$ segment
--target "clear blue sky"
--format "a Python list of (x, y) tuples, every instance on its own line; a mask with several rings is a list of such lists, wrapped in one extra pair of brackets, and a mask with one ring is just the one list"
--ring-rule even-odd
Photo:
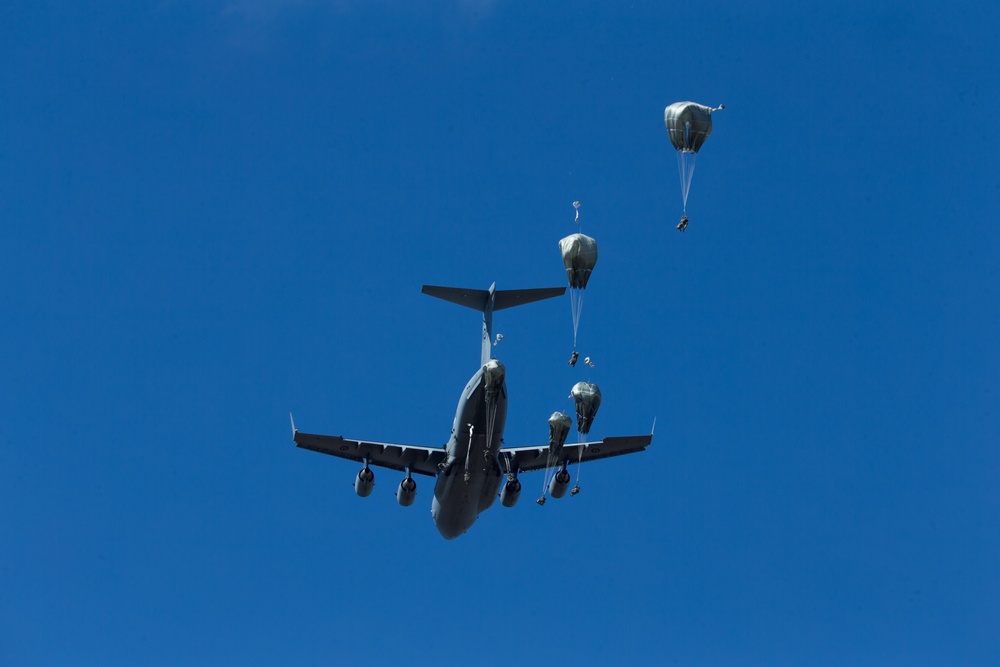
[[(993, 665), (1000, 663), (1000, 305), (999, 14), (993, 2), (747, 3), (269, 0), (56, 3), (9, 1), (0, 8), (0, 661), (6, 665), (350, 664)], [(493, 506), (465, 537), (446, 543), (431, 524), (428, 479), (410, 509), (395, 505), (396, 473), (378, 470), (373, 497), (359, 500), (350, 487), (357, 466), (293, 447), (288, 412), (303, 430), (406, 443), (443, 444), (462, 387), (478, 365), (479, 324), (475, 313), (420, 295), (422, 283), (510, 289), (564, 284), (556, 241), (573, 231), (573, 200), (602, 253), (584, 307), (579, 343), (605, 396), (592, 436), (657, 432), (648, 452), (583, 467), (581, 495), (536, 506), (541, 474), (529, 474), (517, 508)], [(509, 390), (508, 445), (537, 444), (583, 370), (565, 365), (573, 338), (568, 298), (497, 313)], [(676, 162), (661, 119), (664, 105), (687, 99), (726, 106), (700, 156), (689, 202), (690, 228), (679, 235), (680, 196)]]

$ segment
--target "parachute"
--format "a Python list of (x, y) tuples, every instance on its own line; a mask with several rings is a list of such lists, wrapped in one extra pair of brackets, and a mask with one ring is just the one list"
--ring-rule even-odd
[(671, 142), (676, 150), (680, 177), (684, 216), (686, 219), (686, 206), (698, 152), (712, 131), (712, 112), (723, 109), (724, 105), (714, 108), (690, 102), (679, 102), (667, 106), (664, 113), (664, 121)]
[(550, 416), (548, 423), (550, 428), (549, 445), (547, 461), (542, 490), (542, 494), (536, 502), (540, 505), (545, 505), (546, 492), (553, 477), (548, 473), (559, 460), (567, 436), (572, 426), (572, 419), (567, 415), (557, 411)]
[(571, 396), (575, 402), (577, 417), (577, 430), (581, 435), (588, 434), (601, 402), (601, 394), (597, 385), (579, 381), (571, 390)]
[(560, 412), (554, 412), (550, 417), (548, 421), (550, 428), (549, 451), (550, 456), (558, 456), (565, 442), (567, 436), (572, 426), (572, 421), (570, 417)]
[(598, 251), (596, 241), (592, 238), (580, 233), (576, 233), (561, 239), (559, 245), (566, 269), (568, 281), (571, 288), (585, 289), (598, 258)]
[(559, 246), (565, 266), (570, 289), (570, 294), (574, 333), (574, 350), (576, 343), (584, 292), (592, 272), (597, 262), (598, 255), (597, 244), (593, 238), (580, 233), (576, 233), (559, 240)]

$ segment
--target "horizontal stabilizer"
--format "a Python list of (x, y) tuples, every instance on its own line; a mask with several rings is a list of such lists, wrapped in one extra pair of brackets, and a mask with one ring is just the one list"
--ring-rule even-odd
[(526, 304), (562, 295), (567, 288), (539, 288), (516, 290), (496, 290), (494, 282), (488, 290), (482, 290), (426, 285), (422, 285), (422, 293), (482, 312), (483, 319), (480, 362), (483, 366), (491, 359), (492, 324), (493, 311)]
[(484, 311), (489, 299), (489, 291), (472, 289), (424, 285), (422, 288), (422, 293), (460, 305), (468, 307), (480, 312)]
[(566, 290), (565, 286), (556, 288), (540, 288), (516, 290), (499, 290), (495, 292), (494, 310), (500, 310), (534, 302), (563, 295)]

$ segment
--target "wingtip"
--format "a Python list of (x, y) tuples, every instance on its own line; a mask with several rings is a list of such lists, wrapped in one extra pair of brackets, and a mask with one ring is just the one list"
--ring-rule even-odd
[(655, 432), (656, 418), (655, 416), (653, 422), (651, 429), (650, 436), (653, 436)]
[(293, 416), (291, 412), (289, 414), (292, 432), (293, 432), (293, 439), (295, 438), (294, 437), (297, 433), (297, 429), (295, 425)]

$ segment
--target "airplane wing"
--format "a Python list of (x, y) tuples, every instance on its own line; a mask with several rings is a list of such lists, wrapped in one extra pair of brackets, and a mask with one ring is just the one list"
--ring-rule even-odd
[(420, 446), (372, 442), (346, 439), (340, 436), (309, 434), (293, 430), (293, 439), (298, 447), (363, 463), (366, 458), (370, 465), (384, 467), (402, 471), (409, 467), (411, 472), (432, 476), (436, 476), (438, 472), (438, 464), (445, 460), (447, 454), (443, 448), (432, 448)]
[(643, 451), (651, 444), (652, 434), (647, 435), (607, 437), (601, 441), (564, 445), (560, 456), (550, 461), (548, 445), (516, 448), (505, 448), (500, 451), (501, 465), (506, 467), (505, 472), (539, 470), (548, 467), (560, 467), (564, 461), (570, 464), (595, 460)]

